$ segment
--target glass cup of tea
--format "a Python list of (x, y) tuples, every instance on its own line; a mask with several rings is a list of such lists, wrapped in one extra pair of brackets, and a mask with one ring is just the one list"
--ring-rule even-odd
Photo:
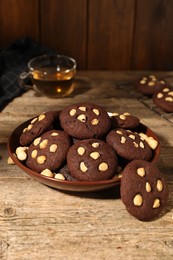
[[(27, 88), (31, 88), (42, 95), (52, 98), (56, 98), (65, 97), (69, 95), (73, 92), (74, 88), (74, 81), (76, 73), (76, 69), (77, 65), (76, 60), (68, 56), (63, 55), (59, 54), (56, 55), (52, 54), (46, 54), (41, 56), (36, 57), (30, 60), (28, 64), (28, 68), (29, 72), (24, 72), (20, 74), (19, 79), (19, 86)], [(32, 85), (28, 86), (29, 85), (25, 83), (29, 80), (31, 81)]]

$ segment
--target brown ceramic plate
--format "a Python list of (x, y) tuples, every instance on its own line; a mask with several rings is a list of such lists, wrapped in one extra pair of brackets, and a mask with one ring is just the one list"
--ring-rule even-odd
[[(9, 156), (12, 158), (16, 165), (30, 176), (37, 181), (48, 186), (61, 190), (68, 191), (85, 192), (89, 192), (102, 190), (110, 188), (116, 186), (120, 184), (120, 180), (121, 179), (116, 176), (109, 180), (90, 182), (73, 181), (65, 180), (63, 181), (48, 177), (42, 175), (32, 170), (27, 167), (20, 161), (14, 156), (15, 151), (18, 146), (20, 146), (19, 142), (19, 138), (24, 128), (27, 126), (31, 119), (19, 125), (15, 130), (14, 130), (9, 138), (7, 145)], [(137, 131), (145, 133), (149, 136), (151, 136), (159, 142), (158, 138), (154, 132), (143, 124), (140, 124), (136, 130)], [(160, 143), (157, 148), (153, 153), (152, 163), (156, 163), (159, 157), (160, 149)]]

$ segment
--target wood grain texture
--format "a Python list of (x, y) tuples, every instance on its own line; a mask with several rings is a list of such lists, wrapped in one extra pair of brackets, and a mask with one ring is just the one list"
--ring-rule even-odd
[(86, 61), (86, 46), (87, 38), (86, 32), (87, 22), (86, 13), (87, 9), (86, 6), (87, 0), (73, 0), (75, 1), (67, 0), (63, 1), (59, 0), (41, 0), (41, 42), (46, 45), (52, 48), (61, 53), (74, 57), (77, 61), (79, 69), (84, 69)]
[(75, 58), (78, 64), (78, 69), (99, 70), (107, 70), (112, 69), (122, 70), (126, 69), (149, 70), (171, 70), (173, 67), (173, 54), (172, 50), (173, 40), (172, 26), (173, 22), (173, 17), (172, 13), (173, 7), (173, 0), (120, 0), (63, 0), (0, 0), (0, 33), (1, 37), (0, 44), (0, 48), (5, 48), (12, 42), (21, 37), (30, 37), (51, 48), (58, 52), (61, 52)]
[(1, 37), (0, 44), (0, 48), (3, 48), (10, 44), (16, 39), (21, 37), (25, 37), (29, 36), (36, 40), (39, 40), (39, 15), (38, 17), (39, 11), (39, 0), (1, 0), (0, 3), (0, 33)]
[[(0, 260), (30, 260), (63, 259), (72, 260), (85, 259), (112, 260), (150, 259), (155, 260), (162, 259), (171, 260), (173, 256), (173, 179), (172, 174), (173, 164), (172, 155), (173, 145), (172, 132), (173, 126), (139, 101), (134, 94), (133, 86), (116, 87), (116, 84), (123, 81), (127, 82), (136, 80), (141, 75), (150, 73), (163, 77), (170, 73), (139, 72), (103, 71), (80, 71), (76, 77), (80, 80), (74, 94), (70, 98), (52, 99), (35, 95), (33, 91), (29, 91), (9, 104), (0, 114), (0, 189), (1, 193), (0, 206)], [(44, 111), (51, 110), (62, 110), (66, 105), (82, 101), (90, 101), (103, 106), (109, 111), (115, 112), (129, 112), (139, 117), (141, 121), (152, 129), (159, 137), (161, 145), (161, 153), (158, 165), (159, 169), (164, 173), (169, 185), (170, 194), (167, 206), (162, 214), (157, 220), (149, 222), (140, 222), (128, 214), (120, 198), (118, 187), (105, 191), (94, 193), (74, 193), (58, 191), (36, 182), (14, 165), (7, 165), (8, 156), (6, 143), (13, 128), (17, 127), (20, 123)]]
[(134, 40), (132, 65), (132, 69), (151, 69), (160, 70), (158, 69), (167, 70), (172, 70), (173, 66), (173, 53), (172, 49), (173, 43), (173, 35), (172, 31), (173, 17), (172, 13), (173, 7), (173, 0), (145, 0), (147, 1), (137, 0), (137, 6), (135, 22), (135, 29)]
[(135, 1), (131, 0), (131, 1), (106, 0), (108, 1), (100, 0), (98, 5), (98, 0), (89, 1), (88, 26), (88, 47), (87, 51), (88, 55), (88, 59), (87, 64), (89, 69), (130, 69), (131, 65), (131, 53), (133, 41), (134, 14), (135, 8)]

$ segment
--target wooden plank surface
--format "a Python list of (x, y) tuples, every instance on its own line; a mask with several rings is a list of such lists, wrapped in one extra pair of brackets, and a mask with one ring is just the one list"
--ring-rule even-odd
[[(173, 259), (173, 180), (172, 176), (173, 162), (172, 158), (173, 146), (172, 131), (173, 125), (140, 102), (136, 96), (133, 87), (121, 86), (115, 86), (119, 82), (136, 80), (143, 72), (113, 72), (97, 71), (86, 72), (78, 72), (78, 84), (72, 97), (59, 99), (51, 99), (35, 95), (33, 91), (29, 91), (9, 104), (0, 114), (0, 189), (1, 193), (0, 208), (0, 259), (4, 260), (53, 259), (122, 259)], [(161, 154), (157, 165), (164, 174), (168, 182), (170, 193), (168, 204), (158, 220), (147, 222), (140, 222), (128, 214), (120, 198), (118, 187), (106, 191), (89, 193), (73, 193), (56, 190), (35, 181), (14, 165), (7, 165), (7, 153), (6, 142), (13, 128), (25, 120), (41, 112), (53, 109), (60, 110), (65, 106), (80, 101), (90, 101), (103, 106), (109, 111), (123, 112), (127, 111), (137, 116), (158, 135), (161, 145)], [(160, 76), (169, 75), (162, 72)]]
[(134, 15), (135, 9), (135, 0), (128, 1), (120, 0), (122, 1), (114, 0), (115, 1), (107, 0), (109, 1), (100, 0), (98, 5), (98, 0), (89, 1), (88, 26), (88, 58), (87, 65), (89, 69), (130, 69), (131, 65), (131, 55), (133, 40)]
[(18, 38), (27, 36), (59, 52), (72, 56), (77, 60), (79, 69), (113, 69), (121, 70), (126, 69), (145, 70), (149, 69), (156, 70), (171, 70), (173, 66), (173, 54), (172, 50), (173, 40), (172, 28), (173, 20), (172, 12), (173, 8), (173, 0), (120, 0), (63, 0), (0, 0), (0, 50), (6, 47)]
[(18, 38), (23, 37), (27, 37), (27, 36), (31, 37), (36, 40), (40, 39), (39, 38), (39, 5), (39, 0), (25, 0), (27, 1), (19, 0), (1, 0), (0, 3), (0, 33), (1, 37), (0, 42), (0, 48), (4, 48), (11, 44), (12, 42)]
[(172, 26), (173, 22), (173, 17), (172, 13), (173, 7), (173, 0), (145, 0), (147, 1), (137, 0), (137, 6), (135, 22), (134, 41), (132, 60), (133, 65), (131, 69), (143, 69), (168, 70), (172, 70), (172, 66), (173, 54), (172, 50), (173, 40)]
[(86, 44), (87, 30), (86, 32), (87, 24), (87, 19), (86, 17), (87, 13), (87, 9), (86, 0), (80, 1), (82, 0), (67, 0), (63, 1), (59, 0), (43, 0), (40, 2), (41, 6), (41, 42), (46, 45), (54, 49), (59, 52), (73, 57), (77, 60), (78, 64), (78, 68), (82, 69), (86, 69)]

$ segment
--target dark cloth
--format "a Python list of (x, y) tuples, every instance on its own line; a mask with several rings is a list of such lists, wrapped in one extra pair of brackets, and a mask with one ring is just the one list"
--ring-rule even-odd
[(27, 71), (27, 64), (29, 60), (36, 56), (49, 53), (55, 53), (50, 49), (41, 45), (30, 38), (21, 38), (23, 39), (18, 39), (14, 42), (8, 47), (0, 52), (0, 111), (11, 101), (16, 97), (19, 96), (27, 90), (21, 88), (18, 83), (18, 77), (22, 72)]

